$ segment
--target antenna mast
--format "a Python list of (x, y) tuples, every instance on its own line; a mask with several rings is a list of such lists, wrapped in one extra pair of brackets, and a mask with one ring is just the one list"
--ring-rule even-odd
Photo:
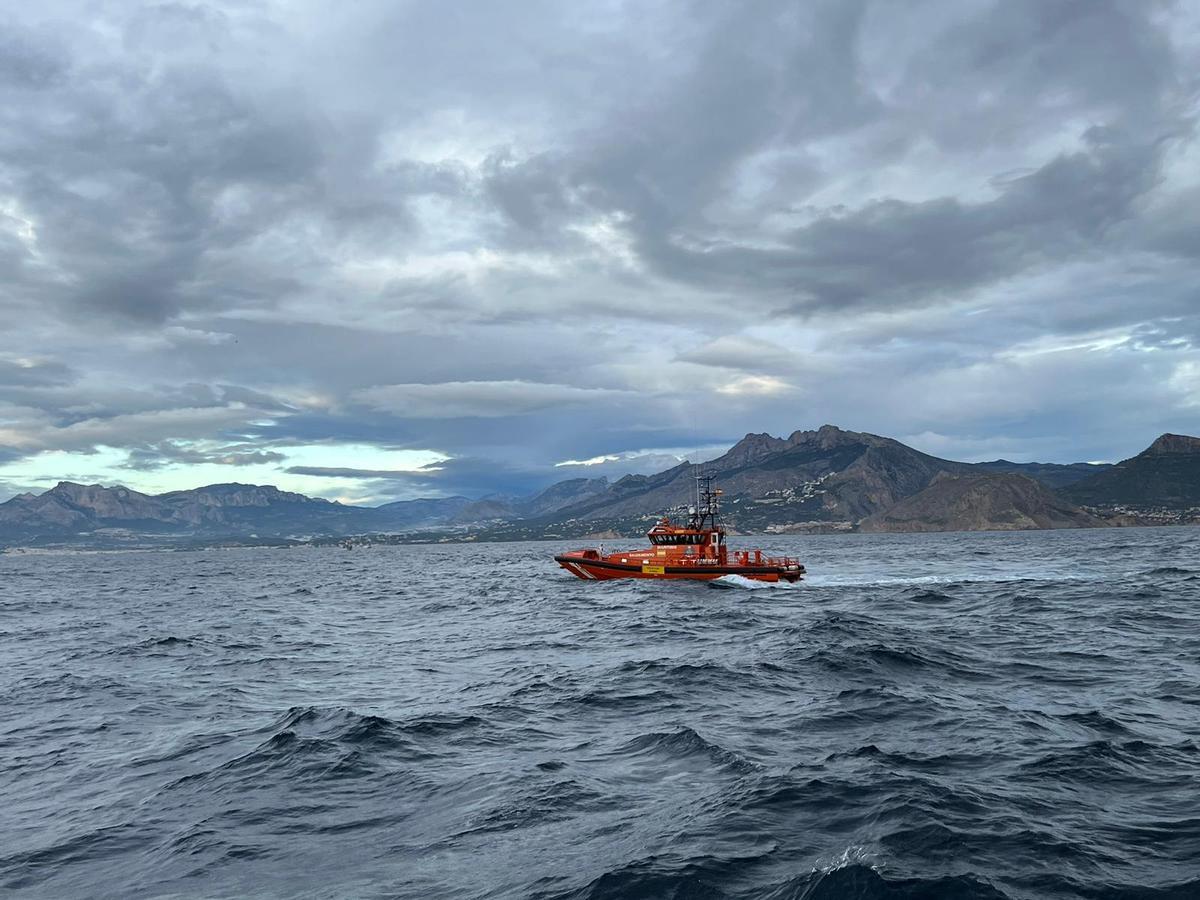
[(712, 487), (713, 475), (698, 474), (696, 476), (696, 505), (694, 506), (689, 527), (699, 530), (704, 530), (706, 520), (711, 520), (711, 528), (715, 530), (720, 527), (718, 523), (720, 490)]

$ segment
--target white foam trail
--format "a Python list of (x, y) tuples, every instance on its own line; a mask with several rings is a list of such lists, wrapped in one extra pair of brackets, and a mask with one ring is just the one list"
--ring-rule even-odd
[(737, 588), (753, 590), (769, 588), (793, 588), (799, 585), (783, 582), (769, 582), (759, 581), (735, 574), (728, 574), (708, 582), (709, 586), (719, 588)]
[(958, 576), (952, 575), (942, 575), (884, 578), (843, 578), (817, 575), (806, 576), (805, 581), (812, 586), (849, 587), (865, 587), (903, 585), (945, 584), (960, 583), (987, 584), (999, 584), (1032, 580), (1047, 581), (1090, 581), (1105, 580), (1110, 576), (1100, 575), (1093, 576), (1044, 572), (1030, 572), (1026, 573), (989, 577), (973, 573), (964, 573)]
[[(870, 586), (949, 583), (960, 580), (947, 575), (941, 575), (883, 578), (860, 577), (842, 578), (834, 576), (808, 575), (805, 580), (812, 586)], [(990, 580), (988, 579), (972, 578), (971, 581)]]

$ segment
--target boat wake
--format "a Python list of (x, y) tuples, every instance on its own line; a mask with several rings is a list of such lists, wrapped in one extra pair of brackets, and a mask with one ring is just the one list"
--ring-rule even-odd
[(741, 575), (731, 574), (707, 582), (708, 587), (716, 589), (743, 589), (748, 590), (771, 589), (792, 589), (800, 587), (800, 583), (791, 583), (783, 581), (775, 582), (767, 582), (754, 580)]

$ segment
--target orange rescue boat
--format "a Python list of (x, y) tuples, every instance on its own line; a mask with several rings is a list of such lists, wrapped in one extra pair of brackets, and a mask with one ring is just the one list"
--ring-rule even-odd
[(689, 517), (686, 525), (675, 524), (668, 516), (662, 517), (647, 534), (652, 545), (650, 549), (606, 553), (596, 549), (574, 550), (553, 557), (563, 568), (582, 579), (605, 580), (619, 578), (635, 578), (713, 580), (728, 575), (739, 575), (753, 580), (769, 582), (797, 582), (805, 574), (806, 568), (793, 557), (768, 557), (760, 550), (729, 550), (726, 545), (726, 530), (719, 520), (720, 489), (712, 489), (712, 476), (698, 476), (696, 504), (687, 510)]

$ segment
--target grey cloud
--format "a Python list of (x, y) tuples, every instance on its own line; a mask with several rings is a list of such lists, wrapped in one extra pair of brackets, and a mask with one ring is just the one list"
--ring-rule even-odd
[(212, 464), (238, 467), (283, 462), (287, 457), (281, 452), (256, 449), (251, 445), (232, 445), (205, 451), (199, 451), (173, 441), (163, 441), (157, 443), (131, 447), (123, 467), (139, 471), (156, 471), (169, 465), (186, 464)]
[[(189, 383), (136, 390), (107, 390), (103, 387), (77, 383), (75, 376), (61, 366), (44, 366), (42, 377), (17, 383), (14, 378), (0, 379), (0, 443), (14, 459), (54, 450), (93, 454), (101, 446), (127, 448), (130, 467), (148, 471), (173, 462), (245, 465), (276, 460), (276, 455), (260, 446), (274, 419), (291, 414), (292, 408), (263, 393), (235, 386)], [(255, 446), (228, 446), (218, 451), (195, 451), (181, 441), (255, 441)], [(14, 372), (18, 378), (31, 369), (16, 365)]]
[(552, 467), (533, 465), (526, 462), (517, 462), (467, 456), (462, 456), (425, 467), (413, 476), (413, 489), (422, 492), (434, 492), (445, 495), (479, 496), (493, 494), (523, 495), (545, 487), (559, 479)]
[(10, 25), (0, 33), (0, 84), (19, 89), (34, 91), (49, 88), (61, 82), (69, 66), (65, 53), (55, 36), (51, 33), (34, 29), (23, 30)]
[[(466, 459), (412, 481), (362, 474), (395, 490), (495, 490), (543, 483), (557, 461), (728, 441), (749, 430), (782, 433), (823, 421), (950, 441), (1025, 440), (1063, 456), (1108, 455), (1135, 429), (1196, 430), (1196, 414), (1183, 389), (1200, 335), (1195, 103), (1200, 64), (1171, 4), (1130, 2), (765, 3), (746, 9), (684, 2), (632, 7), (361, 4), (332, 19), (320, 4), (268, 5), (94, 4), (57, 0), (15, 11), (0, 38), (0, 436), (9, 454), (117, 445), (138, 468), (211, 460), (189, 442), (233, 448), (229, 458), (253, 460), (289, 441), (436, 449)], [(689, 425), (696, 398), (742, 376), (772, 376), (806, 390), (721, 401), (719, 424)], [(1092, 345), (1102, 331), (1110, 343), (1097, 350), (1021, 357), (1032, 345)], [(1077, 437), (1048, 442), (1067, 423)], [(918, 388), (939, 403), (912, 401)]]
[(776, 343), (743, 335), (725, 335), (677, 355), (676, 359), (682, 362), (746, 372), (785, 373), (794, 372), (803, 367), (803, 357)]
[(54, 361), (28, 361), (16, 362), (0, 358), (0, 388), (51, 387), (70, 384), (78, 378), (78, 374), (65, 364)]
[(626, 393), (602, 389), (586, 389), (566, 385), (508, 380), (504, 381), (463, 381), (426, 384), (416, 383), (373, 386), (357, 392), (354, 399), (372, 408), (414, 418), (490, 418), (514, 416), (590, 403), (610, 403), (615, 399), (630, 399)]
[(961, 19), (940, 33), (926, 52), (918, 55), (896, 90), (900, 103), (923, 106), (938, 137), (949, 142), (970, 141), (972, 132), (1000, 125), (1009, 133), (1036, 133), (1051, 119), (1083, 109), (1093, 109), (1128, 120), (1156, 114), (1166, 96), (1161, 91), (1184, 73), (1175, 70), (1169, 36), (1157, 15), (1170, 9), (1171, 3), (1104, 0), (1093, 2), (1018, 0), (986, 5), (979, 15)]
[(949, 198), (917, 204), (883, 200), (851, 215), (825, 219), (793, 235), (795, 269), (790, 274), (799, 292), (809, 295), (799, 306), (924, 301), (948, 291), (959, 290), (1068, 258), (1091, 256), (1103, 246), (1107, 233), (1131, 217), (1132, 203), (1152, 186), (1155, 175), (1153, 148), (1114, 146), (1092, 128), (1088, 136), (1090, 151), (1056, 158), (1037, 172), (1009, 181), (995, 201), (971, 206)]
[(300, 466), (289, 466), (284, 470), (291, 474), (338, 478), (361, 479), (398, 479), (410, 481), (414, 478), (413, 471), (363, 469), (340, 467)]
[[(1125, 4), (1059, 4), (997, 4), (916, 55), (890, 107), (861, 86), (857, 72), (845, 65), (862, 24), (859, 6), (815, 7), (814, 21), (777, 11), (747, 21), (726, 22), (710, 53), (700, 53), (695, 71), (654, 107), (635, 116), (636, 128), (600, 149), (560, 158), (557, 173), (542, 156), (504, 174), (497, 184), (518, 184), (521, 209), (502, 204), (522, 228), (538, 220), (527, 204), (563, 210), (568, 188), (592, 206), (628, 214), (642, 260), (672, 280), (777, 298), (792, 295), (795, 310), (864, 304), (929, 303), (956, 291), (1112, 246), (1129, 246), (1129, 236), (1113, 233), (1116, 225), (1133, 217), (1133, 204), (1156, 184), (1163, 142), (1184, 127), (1167, 95), (1179, 89), (1167, 40), (1138, 7)], [(975, 101), (998, 81), (1013, 93), (990, 92), (1013, 131), (1034, 120), (1041, 127), (1060, 127), (1070, 111), (1093, 120), (1100, 111), (1113, 124), (1076, 126), (1083, 150), (1059, 154), (1032, 173), (995, 181), (1000, 194), (994, 201), (970, 203), (950, 197), (919, 203), (884, 198), (852, 211), (826, 210), (811, 224), (776, 238), (783, 246), (767, 249), (730, 238), (708, 212), (729, 192), (730, 167), (762, 148), (865, 125), (888, 116), (916, 127), (908, 141), (928, 130), (946, 149), (967, 152), (987, 144), (997, 111)], [(783, 89), (819, 69), (821, 90), (798, 94), (791, 103), (771, 104)], [(752, 60), (729, 57), (731, 48), (759, 43), (776, 49)], [(916, 119), (908, 108), (920, 95), (936, 118)], [(1039, 110), (1039, 97), (1052, 102), (1054, 111)], [(785, 61), (806, 58), (791, 74)], [(975, 118), (954, 119), (954, 112), (966, 110)]]
[(174, 409), (122, 414), (109, 417), (82, 418), (60, 426), (34, 425), (15, 447), (30, 454), (52, 449), (91, 453), (100, 445), (122, 446), (165, 438), (195, 440), (236, 434), (247, 435), (258, 431), (251, 423), (260, 416), (246, 409), (221, 406), (195, 408), (183, 407)]
[(473, 457), (460, 457), (421, 468), (415, 471), (381, 470), (312, 466), (292, 466), (285, 469), (290, 474), (358, 480), (367, 484), (371, 493), (377, 497), (387, 499), (407, 499), (419, 496), (479, 496), (496, 494), (523, 495), (548, 486), (556, 481), (569, 476), (551, 466), (529, 466)]
[(570, 198), (571, 189), (564, 171), (554, 158), (544, 154), (525, 161), (516, 161), (509, 150), (502, 150), (488, 157), (485, 164), (483, 188), (490, 201), (521, 231), (537, 233), (542, 241), (549, 239), (548, 229), (560, 226), (579, 213), (581, 207)]
[(1135, 203), (1155, 186), (1164, 133), (1137, 137), (1092, 125), (1081, 135), (1085, 150), (1056, 157), (1036, 171), (998, 183), (999, 193), (993, 201), (970, 203), (950, 197), (916, 203), (896, 199), (878, 200), (852, 211), (833, 210), (800, 229), (778, 236), (788, 247), (762, 249), (716, 239), (690, 247), (676, 240), (664, 239), (657, 221), (642, 220), (636, 225), (654, 236), (641, 244), (642, 253), (663, 276), (705, 287), (755, 292), (760, 298), (796, 298), (790, 303), (775, 303), (802, 312), (816, 308), (934, 302), (956, 292), (1043, 266), (1103, 252), (1102, 248), (1138, 246), (1138, 235), (1120, 232), (1121, 225), (1135, 219)]

